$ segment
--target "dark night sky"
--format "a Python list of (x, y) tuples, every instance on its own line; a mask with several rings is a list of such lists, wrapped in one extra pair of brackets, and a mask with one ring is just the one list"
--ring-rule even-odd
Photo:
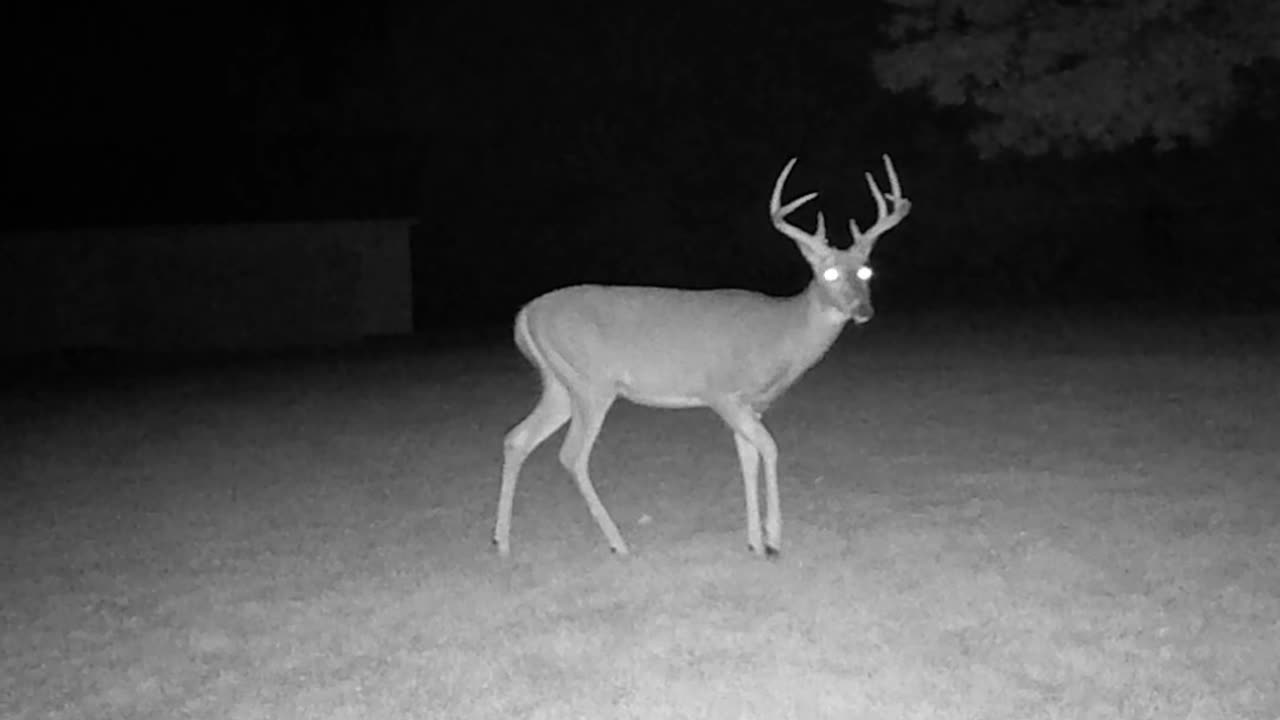
[[(869, 83), (866, 53), (849, 49), (874, 41), (874, 23), (862, 5), (802, 13), (765, 8), (725, 12), (709, 4), (670, 9), (602, 10), (590, 3), (448, 7), (381, 4), (349, 9), (203, 11), (106, 8), (64, 13), (49, 11), (10, 25), (8, 142), (10, 177), (24, 194), (8, 224), (58, 224), (94, 220), (131, 222), (187, 213), (216, 220), (219, 215), (412, 212), (420, 196), (400, 186), (395, 198), (385, 198), (388, 184), (405, 185), (426, 165), (500, 193), (514, 182), (545, 185), (548, 177), (590, 184), (687, 181), (689, 174), (728, 172), (723, 155), (744, 156), (771, 167), (809, 145), (851, 145), (849, 135), (884, 113), (885, 96)], [(321, 183), (292, 191), (277, 185), (300, 182), (289, 170), (298, 163), (320, 174), (344, 164), (361, 166), (358, 181)], [(878, 137), (858, 154), (872, 158), (894, 139)], [(258, 171), (245, 177), (236, 172), (251, 165)], [(882, 123), (879, 137), (899, 123)]]
[[(773, 234), (763, 210), (772, 179), (788, 156), (802, 156), (795, 184), (823, 192), (819, 205), (834, 217), (865, 216), (872, 207), (860, 177), (886, 151), (893, 154), (917, 209), (879, 261), (901, 269), (903, 295), (977, 283), (962, 276), (987, 277), (995, 295), (1093, 283), (1115, 290), (1137, 269), (1150, 275), (1154, 251), (1161, 277), (1142, 286), (1184, 293), (1187, 267), (1203, 256), (1203, 229), (1222, 228), (1227, 207), (1245, 207), (1252, 241), (1233, 240), (1222, 266), (1258, 269), (1254, 251), (1277, 257), (1269, 187), (1274, 177), (1275, 133), (1230, 136), (1210, 151), (1184, 151), (1156, 158), (1137, 152), (1076, 160), (979, 162), (962, 141), (964, 117), (879, 89), (869, 71), (881, 5), (848, 1), (791, 9), (778, 2), (750, 7), (725, 2), (604, 9), (596, 3), (478, 4), (387, 2), (345, 8), (150, 8), (44, 9), (5, 23), (5, 220), (12, 227), (419, 215), (441, 265), (458, 277), (499, 249), (509, 261), (500, 282), (518, 296), (574, 280), (746, 286), (793, 292), (805, 268)], [(1232, 277), (1228, 287), (1266, 283), (1265, 276)], [(537, 260), (550, 269), (531, 278)]]

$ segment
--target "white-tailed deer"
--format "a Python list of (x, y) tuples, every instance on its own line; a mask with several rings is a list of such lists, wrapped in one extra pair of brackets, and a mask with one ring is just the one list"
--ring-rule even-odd
[[(811, 234), (787, 222), (786, 216), (818, 196), (813, 192), (783, 205), (780, 193), (797, 159), (790, 159), (775, 182), (769, 207), (773, 226), (794, 241), (815, 275), (805, 292), (785, 299), (742, 290), (691, 291), (665, 288), (582, 285), (555, 290), (531, 301), (520, 310), (514, 324), (515, 344), (541, 375), (542, 393), (535, 409), (506, 436), (494, 542), (502, 555), (508, 554), (512, 506), (518, 475), (527, 456), (563, 424), (572, 421), (558, 457), (571, 475), (614, 553), (627, 554), (627, 545), (593, 487), (588, 471), (590, 454), (608, 410), (619, 395), (641, 405), (663, 408), (709, 407), (732, 428), (745, 487), (748, 549), (756, 553), (776, 554), (780, 547), (781, 530), (776, 443), (760, 419), (766, 407), (824, 355), (849, 319), (861, 325), (872, 318), (867, 261), (876, 241), (910, 212), (911, 202), (904, 198), (891, 159), (883, 156), (891, 191), (885, 196), (870, 173), (865, 176), (878, 210), (878, 221), (864, 233), (852, 219), (848, 221), (854, 244), (842, 251), (828, 245), (824, 217), (818, 213), (816, 231)], [(761, 457), (764, 463), (767, 512), (762, 543), (757, 480)]]

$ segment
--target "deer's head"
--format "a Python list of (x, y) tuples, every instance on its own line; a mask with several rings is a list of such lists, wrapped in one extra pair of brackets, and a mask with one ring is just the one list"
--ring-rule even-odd
[(780, 202), (782, 189), (796, 162), (796, 157), (789, 161), (775, 182), (770, 204), (771, 219), (776, 228), (794, 241), (813, 271), (814, 279), (811, 288), (825, 307), (845, 320), (850, 319), (859, 324), (867, 322), (874, 314), (869, 283), (873, 273), (868, 261), (875, 244), (884, 233), (895, 226), (910, 212), (911, 202), (902, 195), (900, 183), (891, 160), (887, 154), (883, 158), (890, 184), (890, 191), (887, 195), (881, 191), (870, 172), (864, 174), (878, 211), (877, 221), (866, 231), (861, 231), (854, 219), (848, 220), (853, 243), (846, 251), (835, 248), (828, 241), (824, 215), (819, 211), (816, 230), (809, 233), (787, 222), (786, 217), (798, 208), (817, 197), (817, 193), (809, 193), (784, 205)]

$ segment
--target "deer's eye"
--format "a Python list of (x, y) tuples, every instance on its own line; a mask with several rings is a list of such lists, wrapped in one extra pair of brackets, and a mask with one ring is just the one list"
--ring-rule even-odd
[(829, 267), (822, 272), (822, 278), (827, 282), (835, 282), (841, 278), (841, 272), (839, 268), (833, 267)]
[(869, 266), (863, 265), (855, 273), (860, 280), (867, 281), (875, 274)]

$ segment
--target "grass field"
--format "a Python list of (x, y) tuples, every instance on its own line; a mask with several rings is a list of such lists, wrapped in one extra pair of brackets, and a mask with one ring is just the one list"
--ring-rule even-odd
[(782, 451), (783, 555), (771, 562), (747, 554), (741, 485), (731, 436), (711, 412), (614, 407), (593, 457), (597, 486), (635, 554), (613, 557), (548, 443), (527, 464), (516, 496), (511, 559), (500, 560), (490, 546), (503, 434), (533, 406), (537, 381), (502, 331), (490, 337), (140, 373), (100, 373), (69, 388), (12, 387), (0, 401), (2, 498), (0, 716), (11, 719), (584, 718), (1277, 719), (1280, 713), (1280, 327), (1276, 318), (938, 315), (894, 318), (888, 311), (864, 330), (852, 331), (766, 417)]

